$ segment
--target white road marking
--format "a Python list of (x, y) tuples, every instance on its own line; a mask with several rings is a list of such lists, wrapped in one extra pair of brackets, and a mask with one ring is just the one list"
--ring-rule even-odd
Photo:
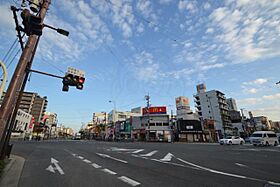
[(100, 168), (101, 168), (101, 166), (95, 163), (93, 163), (92, 166), (97, 169)]
[(104, 158), (107, 158), (117, 161), (127, 164), (128, 162), (127, 161), (116, 158), (109, 155), (104, 154), (100, 153), (95, 153), (98, 155)]
[(154, 151), (153, 151), (149, 153), (140, 155), (141, 156), (145, 157), (149, 157), (153, 155), (159, 151), (156, 150)]
[[(51, 165), (47, 168), (46, 169), (46, 170), (51, 172), (54, 173), (55, 173), (55, 169), (56, 170), (62, 175), (64, 175), (64, 171), (62, 169), (59, 165), (58, 163), (59, 161), (53, 158), (51, 158)], [(53, 163), (54, 167), (52, 165)]]
[(138, 153), (144, 151), (144, 149), (139, 149), (137, 150), (131, 153), (134, 153), (132, 154)]
[(111, 147), (111, 151), (123, 151), (130, 152), (135, 150), (137, 149), (129, 149), (123, 148)]
[(171, 159), (175, 156), (173, 154), (169, 153), (163, 158), (159, 160), (164, 161), (168, 162), (172, 160)]
[(91, 163), (91, 161), (86, 159), (82, 160), (86, 163)]
[(280, 186), (280, 183), (272, 182), (273, 181), (268, 181), (269, 184)]
[(72, 156), (76, 157), (75, 156), (77, 155), (73, 153)]
[(249, 167), (245, 165), (244, 164), (236, 163), (235, 163), (235, 165), (242, 167)]
[(49, 165), (48, 169), (47, 167), (46, 170), (51, 172), (54, 173), (55, 173), (55, 171), (52, 165)]
[(125, 176), (122, 176), (117, 178), (128, 184), (132, 186), (136, 186), (142, 184), (138, 182)]
[(201, 166), (198, 165), (184, 160), (179, 158), (176, 158), (180, 161), (187, 164), (209, 172), (218, 174), (232, 177), (251, 180), (255, 181), (266, 182), (267, 182), (271, 184), (279, 184), (277, 183), (276, 183), (272, 181), (268, 181), (261, 179), (254, 178), (240, 175), (236, 174), (229, 173), (216, 170)]
[(117, 173), (106, 168), (101, 170), (104, 172), (112, 175), (116, 175)]
[(84, 157), (80, 156), (77, 157), (80, 159), (84, 159)]

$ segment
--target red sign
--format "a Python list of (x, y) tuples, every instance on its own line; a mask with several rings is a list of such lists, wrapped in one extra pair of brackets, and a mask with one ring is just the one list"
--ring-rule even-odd
[(29, 129), (32, 129), (34, 122), (34, 118), (33, 115), (29, 125)]
[(166, 114), (166, 106), (161, 106), (157, 107), (150, 107), (148, 111), (148, 108), (143, 108), (142, 111), (143, 115), (152, 114)]

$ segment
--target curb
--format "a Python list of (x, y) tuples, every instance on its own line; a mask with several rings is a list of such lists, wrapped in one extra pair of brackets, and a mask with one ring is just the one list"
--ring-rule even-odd
[(13, 155), (11, 155), (9, 163), (6, 166), (3, 171), (2, 175), (0, 179), (0, 187), (4, 186), (3, 187), (7, 186), (12, 187), (17, 187), (18, 185), (19, 180), (22, 172), (25, 160), (24, 158), (19, 156)]

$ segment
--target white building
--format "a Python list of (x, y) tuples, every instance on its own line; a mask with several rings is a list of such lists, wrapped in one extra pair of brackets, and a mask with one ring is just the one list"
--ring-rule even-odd
[(141, 114), (139, 113), (135, 113), (127, 111), (120, 111), (112, 110), (108, 115), (108, 122), (110, 123), (114, 123), (118, 121), (124, 121), (129, 118), (133, 116), (141, 116)]
[(235, 99), (231, 98), (230, 98), (226, 99), (226, 100), (228, 107), (228, 109), (231, 111), (237, 111), (238, 109), (237, 110), (237, 105)]
[(189, 100), (187, 97), (182, 96), (175, 98), (176, 102), (176, 119), (179, 120), (179, 119), (184, 120), (199, 120), (199, 115), (196, 113), (192, 113), (194, 112), (190, 109)]
[(32, 137), (33, 128), (32, 115), (20, 109), (19, 109), (17, 113), (17, 115), (15, 121), (14, 128), (11, 135), (13, 139), (14, 138), (25, 139), (23, 138), (31, 139)]
[(206, 91), (206, 88), (204, 84), (202, 84), (197, 86), (197, 93), (198, 94), (194, 95), (195, 101), (195, 106), (200, 117), (203, 120), (207, 119), (214, 120), (214, 124), (216, 132), (217, 132), (220, 137), (226, 134), (231, 134), (231, 122), (229, 118), (228, 108), (225, 96), (222, 92), (216, 90)]

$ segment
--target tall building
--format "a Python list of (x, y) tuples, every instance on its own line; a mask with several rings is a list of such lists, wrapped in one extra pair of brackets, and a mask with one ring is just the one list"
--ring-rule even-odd
[(214, 120), (215, 129), (218, 134), (220, 137), (224, 135), (231, 134), (232, 125), (229, 116), (228, 107), (224, 93), (221, 92), (216, 90), (206, 91), (206, 86), (203, 84), (197, 86), (197, 93), (198, 94), (194, 95), (195, 106), (199, 115), (202, 120), (211, 119), (209, 120)]
[(235, 99), (231, 98), (227, 98), (229, 99), (226, 99), (226, 101), (228, 105), (228, 109), (231, 111), (237, 111), (238, 110), (237, 107)]
[(175, 99), (176, 103), (176, 119), (179, 120), (179, 119), (184, 120), (199, 120), (199, 116), (190, 109), (189, 100), (188, 98), (183, 96), (180, 96)]
[[(37, 93), (29, 92), (23, 92), (23, 95), (20, 104), (19, 109), (20, 109), (30, 114), (34, 117), (34, 124), (36, 125), (40, 123), (42, 121), (44, 114), (45, 113), (48, 101), (47, 102), (47, 97), (40, 97)], [(0, 102), (2, 103), (5, 93), (3, 93), (2, 97)]]

